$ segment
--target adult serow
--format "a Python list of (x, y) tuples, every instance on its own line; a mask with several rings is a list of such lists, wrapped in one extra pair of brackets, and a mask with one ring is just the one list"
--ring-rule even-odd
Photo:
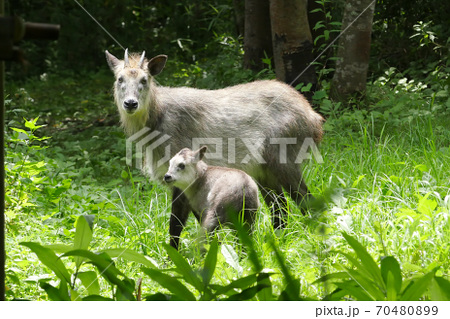
[[(305, 98), (289, 85), (275, 80), (257, 81), (217, 90), (205, 90), (185, 87), (175, 88), (159, 86), (152, 79), (165, 68), (167, 56), (159, 55), (147, 61), (145, 53), (129, 55), (126, 49), (124, 60), (120, 60), (106, 51), (106, 58), (109, 66), (115, 75), (114, 96), (120, 115), (122, 127), (128, 136), (139, 132), (146, 127), (152, 131), (171, 136), (168, 140), (154, 145), (146, 155), (143, 171), (157, 181), (161, 181), (169, 166), (168, 161), (178, 150), (188, 147), (196, 149), (192, 143), (196, 140), (209, 145), (211, 152), (204, 155), (212, 166), (224, 166), (242, 170), (251, 176), (258, 182), (265, 201), (272, 209), (275, 228), (283, 226), (283, 216), (287, 207), (283, 189), (300, 205), (312, 197), (303, 179), (299, 164), (304, 156), (304, 142), (319, 143), (322, 137), (323, 118), (313, 110)], [(179, 188), (173, 187), (172, 210), (170, 220), (170, 245), (178, 249), (179, 236), (191, 210), (186, 197)], [(214, 141), (215, 148), (204, 141)], [(169, 156), (166, 154), (169, 145)]]
[(258, 188), (255, 182), (249, 175), (242, 171), (237, 169), (215, 166), (208, 166), (203, 160), (207, 147), (204, 146), (198, 150), (194, 151), (188, 148), (184, 148), (171, 159), (168, 171), (164, 176), (164, 181), (180, 189), (186, 197), (190, 208), (204, 229), (208, 232), (213, 232), (218, 226), (229, 224), (237, 220), (242, 221), (249, 227), (253, 224), (255, 218), (255, 214), (259, 206)]

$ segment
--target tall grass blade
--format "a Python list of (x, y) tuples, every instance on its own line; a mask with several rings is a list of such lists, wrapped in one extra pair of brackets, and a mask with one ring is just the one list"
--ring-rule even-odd
[(419, 300), (419, 299), (426, 291), (429, 287), (438, 268), (437, 266), (435, 269), (413, 281), (407, 287), (399, 300), (404, 301), (414, 301)]
[(188, 283), (195, 287), (199, 292), (203, 292), (203, 285), (200, 279), (189, 264), (179, 252), (174, 248), (166, 244), (164, 246), (170, 258), (176, 267), (176, 271), (181, 275), (182, 275), (184, 280)]
[(285, 289), (280, 296), (282, 300), (301, 300), (300, 295), (300, 285), (299, 281), (292, 277), (289, 271), (285, 262), (285, 259), (272, 240), (270, 243), (273, 250), (276, 258), (280, 266), (284, 279), (286, 285)]
[(374, 281), (374, 282), (380, 286), (380, 288), (386, 288), (379, 268), (371, 256), (367, 251), (356, 239), (344, 232), (343, 235), (346, 240), (353, 249), (357, 255), (363, 267), (369, 275)]
[(204, 265), (201, 274), (203, 280), (203, 284), (206, 288), (208, 286), (213, 276), (215, 269), (217, 261), (218, 248), (218, 244), (217, 239), (214, 239), (211, 244), (208, 252), (205, 258)]
[(239, 239), (241, 240), (242, 244), (248, 248), (248, 257), (253, 267), (253, 272), (260, 272), (263, 268), (261, 263), (258, 257), (253, 241), (250, 236), (248, 230), (243, 225), (240, 221), (237, 214), (230, 214), (229, 217), (234, 227), (237, 231)]
[(359, 271), (350, 269), (346, 269), (351, 279), (369, 296), (372, 300), (383, 301), (385, 300), (385, 296), (383, 291), (381, 291), (377, 285), (370, 279), (372, 278), (367, 277), (362, 273)]

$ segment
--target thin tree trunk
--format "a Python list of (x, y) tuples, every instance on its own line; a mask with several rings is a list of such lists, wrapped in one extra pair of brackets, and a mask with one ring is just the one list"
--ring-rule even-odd
[(272, 43), (270, 21), (269, 0), (245, 0), (245, 21), (244, 44), (244, 67), (251, 70), (259, 71), (263, 69), (264, 65), (262, 61), (266, 54), (268, 57), (272, 57)]
[(361, 94), (365, 93), (370, 52), (372, 25), (375, 4), (375, 0), (347, 0), (344, 11), (342, 27), (343, 33), (339, 40), (338, 59), (336, 62), (336, 70), (331, 83), (331, 97), (336, 100), (341, 101), (346, 101), (351, 96), (355, 94)]
[(314, 67), (310, 65), (313, 59), (313, 43), (308, 20), (308, 13), (307, 8), (308, 0), (270, 0), (270, 10), (272, 33), (272, 38), (276, 75), (278, 79), (292, 85), (294, 87), (301, 83), (307, 84), (312, 83), (314, 88), (317, 80)]

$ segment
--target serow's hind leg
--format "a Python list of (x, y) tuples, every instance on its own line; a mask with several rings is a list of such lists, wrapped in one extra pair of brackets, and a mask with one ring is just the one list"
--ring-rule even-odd
[(282, 187), (277, 187), (277, 190), (270, 187), (264, 186), (260, 189), (266, 204), (272, 211), (272, 220), (274, 229), (283, 228), (285, 227), (285, 218), (288, 212), (287, 201), (281, 188)]
[(303, 215), (305, 215), (308, 211), (308, 203), (315, 198), (310, 192), (306, 184), (303, 179), (301, 171), (299, 167), (290, 167), (289, 171), (280, 178), (279, 181), (282, 187), (297, 204), (300, 208)]

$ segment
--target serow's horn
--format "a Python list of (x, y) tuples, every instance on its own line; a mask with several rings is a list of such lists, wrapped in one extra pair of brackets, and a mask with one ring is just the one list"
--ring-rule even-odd
[(139, 68), (142, 68), (144, 63), (145, 57), (145, 51), (143, 51), (139, 62)]
[(128, 49), (125, 50), (124, 61), (124, 67), (130, 67), (129, 59), (128, 54)]

